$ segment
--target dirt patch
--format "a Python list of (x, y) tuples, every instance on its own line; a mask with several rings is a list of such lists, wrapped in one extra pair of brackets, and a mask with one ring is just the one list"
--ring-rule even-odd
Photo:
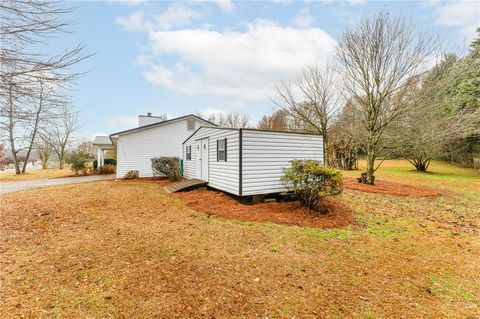
[(186, 201), (188, 206), (208, 214), (218, 216), (246, 221), (250, 221), (271, 222), (281, 224), (325, 228), (333, 228), (344, 227), (353, 223), (354, 219), (352, 212), (337, 199), (330, 198), (326, 199), (326, 206), (329, 213), (323, 214), (308, 212), (298, 201), (285, 201), (251, 204), (244, 204), (229, 196), (219, 191), (197, 189), (192, 191), (174, 193), (175, 196)]
[(440, 191), (433, 189), (429, 188), (419, 187), (387, 181), (379, 180), (375, 182), (375, 185), (364, 184), (360, 183), (354, 178), (344, 178), (343, 182), (344, 188), (349, 189), (372, 193), (378, 193), (398, 196), (417, 197), (435, 197), (443, 195)]

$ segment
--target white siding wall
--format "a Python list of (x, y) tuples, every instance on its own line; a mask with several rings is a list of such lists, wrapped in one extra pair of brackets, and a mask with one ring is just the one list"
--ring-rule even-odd
[[(196, 178), (196, 156), (195, 141), (204, 138), (209, 138), (209, 186), (232, 194), (239, 195), (238, 189), (239, 183), (239, 134), (238, 130), (214, 128), (202, 128), (183, 145), (184, 172), (184, 176), (188, 178)], [(217, 155), (217, 139), (222, 139), (227, 137), (227, 162), (221, 161), (217, 162), (216, 153)], [(192, 145), (192, 161), (186, 161), (186, 154), (185, 150), (188, 145)]]
[(280, 178), (283, 173), (283, 168), (288, 166), (290, 160), (297, 159), (311, 159), (323, 162), (323, 140), (322, 136), (313, 135), (257, 131), (243, 130), (242, 146), (243, 188), (242, 196), (251, 195), (281, 192), (285, 190), (281, 182)]
[[(155, 127), (151, 127), (147, 129), (120, 135), (117, 142), (117, 178), (123, 178), (126, 173), (131, 170), (139, 170), (140, 177), (152, 177), (151, 158), (161, 156), (173, 156), (182, 157), (182, 142), (191, 135), (194, 131), (187, 131), (187, 118), (181, 120), (169, 122)], [(196, 120), (196, 127), (206, 124)]]

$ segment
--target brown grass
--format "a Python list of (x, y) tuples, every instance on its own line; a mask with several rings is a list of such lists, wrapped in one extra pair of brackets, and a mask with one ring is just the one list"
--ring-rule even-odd
[(166, 194), (158, 181), (109, 181), (65, 186), (7, 194), (0, 197), (0, 318), (214, 318), (480, 318), (480, 196), (455, 191), (452, 196), (421, 198), (391, 196), (347, 190), (338, 199), (353, 211), (357, 225), (338, 229), (324, 229), (242, 221), (219, 217), (211, 218), (191, 207), (182, 199)]
[(21, 181), (38, 179), (49, 178), (55, 178), (68, 177), (75, 176), (69, 167), (65, 167), (64, 169), (43, 169), (27, 170), (27, 172), (23, 174), (16, 175), (15, 172), (10, 171), (6, 172), (4, 171), (0, 171), (0, 181), (2, 182)]

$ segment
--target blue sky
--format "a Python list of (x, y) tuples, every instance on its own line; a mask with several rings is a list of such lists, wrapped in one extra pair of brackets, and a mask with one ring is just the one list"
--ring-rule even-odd
[(405, 15), (420, 26), (439, 35), (446, 48), (458, 48), (473, 39), (475, 27), (480, 25), (480, 2), (436, 1), (415, 2), (401, 1), (304, 1), (242, 2), (220, 1), (203, 2), (197, 1), (180, 2), (136, 1), (71, 2), (76, 8), (72, 18), (76, 21), (68, 33), (54, 39), (48, 49), (53, 54), (82, 42), (94, 56), (75, 67), (76, 70), (89, 72), (76, 82), (73, 94), (74, 102), (81, 111), (81, 127), (77, 136), (89, 138), (100, 133), (109, 133), (136, 126), (136, 115), (148, 112), (173, 117), (195, 112), (234, 111), (247, 113), (254, 122), (263, 115), (272, 112), (275, 81), (292, 79), (300, 67), (314, 63), (324, 64), (333, 54), (336, 40), (346, 28), (352, 28), (361, 17), (371, 15), (383, 9), (395, 14)]

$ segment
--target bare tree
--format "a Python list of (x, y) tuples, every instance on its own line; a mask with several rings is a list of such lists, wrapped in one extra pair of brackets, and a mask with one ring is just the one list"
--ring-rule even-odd
[(43, 140), (50, 143), (59, 160), (59, 168), (63, 170), (65, 159), (68, 149), (72, 142), (72, 135), (78, 128), (78, 113), (70, 105), (63, 105), (62, 108), (63, 112), (53, 119), (46, 128), (46, 129), (39, 132)]
[(350, 170), (358, 168), (358, 160), (359, 154), (362, 149), (362, 142), (364, 139), (365, 133), (363, 128), (355, 116), (354, 108), (357, 107), (352, 101), (347, 101), (341, 112), (331, 128), (330, 133), (329, 147), (327, 151), (327, 155), (331, 166), (343, 169)]
[(10, 80), (7, 85), (7, 90), (6, 94), (2, 100), (0, 117), (1, 116), (0, 124), (2, 128), (2, 139), (7, 140), (7, 144), (9, 145), (13, 163), (15, 168), (16, 174), (21, 174), (20, 161), (18, 155), (24, 148), (26, 139), (24, 135), (20, 133), (24, 131), (25, 119), (25, 114), (19, 106), (19, 102), (21, 95), (21, 86), (17, 83)]
[(4, 152), (5, 148), (3, 144), (0, 144), (0, 169), (3, 169), (6, 163), (6, 160)]
[(48, 163), (51, 155), (53, 151), (53, 149), (50, 141), (47, 139), (46, 141), (42, 140), (39, 142), (35, 144), (35, 148), (37, 151), (40, 158), (42, 169), (47, 169), (48, 167)]
[(96, 154), (94, 145), (93, 145), (92, 141), (88, 140), (87, 140), (80, 142), (77, 147), (77, 151), (84, 153), (82, 154), (86, 154), (90, 157), (94, 159)]
[(79, 46), (55, 56), (46, 56), (37, 50), (46, 44), (45, 40), (49, 39), (57, 33), (63, 31), (71, 22), (63, 19), (72, 10), (59, 1), (6, 0), (0, 3), (0, 123), (3, 132), (1, 138), (8, 141), (17, 175), (26, 170), (26, 161), (21, 170), (17, 156), (19, 152), (26, 151), (26, 157), (27, 161), (33, 149), (43, 118), (55, 117), (55, 112), (51, 112), (53, 94), (49, 88), (51, 84), (58, 90), (67, 89), (70, 82), (78, 77), (80, 73), (69, 72), (69, 68), (88, 57), (84, 52), (84, 48)]
[(208, 114), (204, 114), (201, 112), (197, 112), (197, 116), (205, 119), (221, 127), (240, 128), (250, 127), (250, 120), (248, 115), (243, 113), (235, 112), (223, 113), (221, 112)]
[(359, 107), (356, 111), (356, 115), (364, 126), (367, 134), (365, 144), (365, 148), (367, 160), (367, 183), (374, 184), (374, 173), (381, 163), (375, 168), (375, 161), (382, 152), (382, 135), (388, 126), (415, 105), (415, 103), (395, 103), (394, 99), (415, 98), (409, 95), (407, 88), (420, 80), (419, 75), (425, 71), (425, 63), (435, 49), (433, 40), (424, 33), (417, 31), (412, 23), (401, 17), (393, 17), (383, 10), (371, 19), (363, 19), (355, 29), (345, 31), (339, 42), (337, 54), (344, 76), (345, 92)]
[(260, 120), (257, 125), (257, 128), (260, 129), (276, 131), (285, 131), (289, 129), (287, 115), (284, 111), (280, 110), (277, 111), (270, 115), (264, 115)]
[[(341, 96), (339, 90), (335, 71), (332, 65), (328, 64), (325, 68), (321, 68), (317, 65), (312, 65), (302, 69), (293, 85), (289, 82), (282, 81), (277, 87), (277, 98), (273, 100), (274, 104), (278, 106), (283, 111), (298, 122), (302, 123), (303, 130), (313, 132), (322, 135), (324, 140), (324, 150), (328, 149), (329, 135), (329, 131), (333, 120), (340, 110)], [(326, 164), (328, 165), (327, 157), (325, 157)]]

